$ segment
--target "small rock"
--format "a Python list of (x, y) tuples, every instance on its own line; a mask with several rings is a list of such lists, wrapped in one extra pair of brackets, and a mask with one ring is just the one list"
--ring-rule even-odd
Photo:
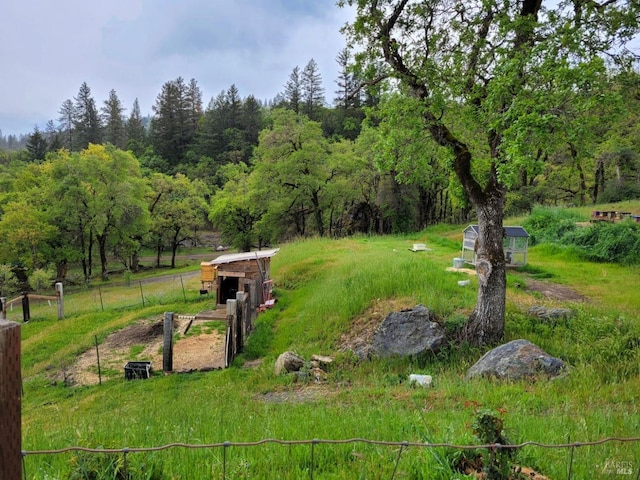
[(315, 354), (311, 356), (311, 363), (312, 367), (316, 367), (320, 368), (326, 372), (328, 372), (329, 366), (333, 362), (333, 358), (328, 356), (316, 355)]
[(534, 305), (528, 309), (527, 314), (531, 316), (539, 318), (546, 321), (568, 320), (574, 316), (574, 312), (570, 309), (564, 308), (549, 308), (542, 306)]
[(432, 376), (428, 375), (414, 374), (410, 374), (409, 377), (409, 381), (410, 385), (414, 384), (418, 386), (425, 387), (430, 387), (432, 382)]
[(316, 368), (312, 368), (312, 371), (313, 377), (316, 383), (320, 383), (326, 380), (327, 376), (327, 373), (322, 369), (318, 367), (314, 367)]
[(304, 365), (304, 359), (295, 353), (288, 351), (281, 354), (276, 361), (275, 366), (275, 374), (279, 375), (284, 372), (288, 373), (292, 372), (296, 372), (300, 370)]

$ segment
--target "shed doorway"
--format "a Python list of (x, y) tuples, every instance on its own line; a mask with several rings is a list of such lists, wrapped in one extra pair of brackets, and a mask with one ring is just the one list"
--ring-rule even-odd
[(217, 303), (222, 304), (226, 303), (226, 301), (231, 299), (234, 300), (236, 299), (236, 295), (239, 289), (239, 277), (222, 277), (220, 284), (220, 297), (217, 301)]

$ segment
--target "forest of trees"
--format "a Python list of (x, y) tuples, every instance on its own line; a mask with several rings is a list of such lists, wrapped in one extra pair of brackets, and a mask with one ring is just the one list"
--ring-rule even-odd
[[(302, 68), (295, 67), (283, 82), (283, 90), (266, 104), (231, 85), (205, 103), (197, 81), (178, 78), (166, 82), (157, 96), (152, 114), (144, 117), (136, 100), (130, 108), (123, 106), (114, 89), (102, 103), (95, 102), (88, 84), (82, 83), (76, 97), (62, 101), (56, 118), (22, 138), (0, 136), (0, 263), (27, 273), (46, 271), (56, 280), (68, 280), (68, 265), (79, 265), (84, 282), (98, 275), (106, 279), (113, 268), (136, 270), (141, 248), (152, 248), (159, 259), (164, 251), (171, 252), (174, 266), (177, 247), (203, 228), (216, 228), (230, 246), (249, 251), (295, 237), (411, 232), (439, 222), (461, 222), (473, 219), (472, 201), (452, 169), (452, 158), (424, 132), (424, 103), (378, 68), (361, 68), (347, 49), (335, 56), (340, 68), (335, 92), (325, 92), (317, 64), (312, 60)], [(504, 210), (509, 215), (528, 211), (535, 205), (565, 205), (615, 201), (640, 197), (640, 76), (634, 69), (602, 63), (584, 79), (582, 90), (557, 91), (557, 104), (571, 105), (555, 115), (553, 123), (504, 132), (521, 138), (507, 153), (514, 167), (508, 172), (510, 185)], [(479, 140), (484, 134), (473, 114), (452, 96), (440, 99), (437, 107), (457, 134), (481, 159), (491, 154)]]

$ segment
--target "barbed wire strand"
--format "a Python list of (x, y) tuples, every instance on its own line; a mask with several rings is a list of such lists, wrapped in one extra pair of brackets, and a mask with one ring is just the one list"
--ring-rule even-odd
[(598, 440), (579, 442), (571, 442), (559, 444), (550, 444), (534, 441), (528, 441), (517, 444), (500, 445), (502, 444), (460, 445), (449, 443), (436, 443), (383, 441), (360, 438), (354, 438), (338, 440), (321, 439), (301, 440), (284, 440), (269, 438), (251, 442), (233, 442), (227, 441), (219, 443), (199, 444), (192, 444), (179, 442), (153, 447), (130, 447), (109, 449), (72, 446), (59, 449), (27, 450), (22, 451), (22, 456), (60, 454), (75, 451), (91, 453), (124, 453), (155, 452), (175, 448), (198, 449), (207, 449), (225, 447), (249, 447), (258, 446), (269, 443), (285, 445), (339, 444), (362, 443), (372, 445), (405, 447), (436, 448), (449, 448), (467, 450), (501, 448), (516, 449), (531, 446), (548, 449), (557, 449), (576, 448), (588, 446), (595, 446), (613, 442), (631, 443), (640, 442), (640, 437), (609, 437)]
[[(400, 447), (398, 453), (390, 479), (394, 480), (403, 452), (411, 446), (421, 448), (451, 448), (460, 450), (483, 449), (488, 449), (493, 452), (501, 448), (517, 449), (529, 446), (551, 449), (563, 449), (568, 448), (570, 452), (567, 480), (571, 480), (574, 455), (575, 449), (579, 447), (601, 445), (606, 443), (617, 442), (627, 443), (640, 442), (640, 437), (609, 437), (594, 441), (580, 442), (570, 442), (568, 436), (568, 442), (561, 444), (547, 444), (539, 442), (529, 441), (518, 444), (504, 445), (498, 443), (478, 445), (458, 445), (450, 443), (428, 443), (404, 441), (400, 442), (382, 441), (359, 438), (336, 440), (319, 439), (305, 440), (283, 440), (270, 438), (252, 442), (234, 442), (226, 441), (221, 443), (199, 444), (191, 444), (178, 442), (155, 447), (126, 447), (119, 449), (92, 448), (73, 446), (60, 449), (44, 450), (22, 451), (23, 479), (27, 479), (26, 463), (25, 459), (27, 455), (53, 455), (67, 453), (73, 451), (101, 454), (123, 454), (124, 472), (128, 472), (128, 453), (134, 453), (155, 452), (175, 448), (202, 449), (223, 448), (222, 479), (226, 479), (227, 453), (228, 447), (252, 447), (272, 443), (288, 446), (297, 445), (311, 445), (310, 480), (313, 480), (315, 459), (315, 444), (331, 444), (336, 445), (358, 443), (380, 446)], [(640, 467), (636, 479), (640, 480)]]

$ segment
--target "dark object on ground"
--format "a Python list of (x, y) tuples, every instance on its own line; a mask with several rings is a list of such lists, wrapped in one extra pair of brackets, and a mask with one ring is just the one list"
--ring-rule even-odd
[(150, 378), (152, 370), (150, 361), (133, 361), (127, 363), (124, 368), (125, 372), (125, 379), (129, 380), (136, 379), (146, 379)]

